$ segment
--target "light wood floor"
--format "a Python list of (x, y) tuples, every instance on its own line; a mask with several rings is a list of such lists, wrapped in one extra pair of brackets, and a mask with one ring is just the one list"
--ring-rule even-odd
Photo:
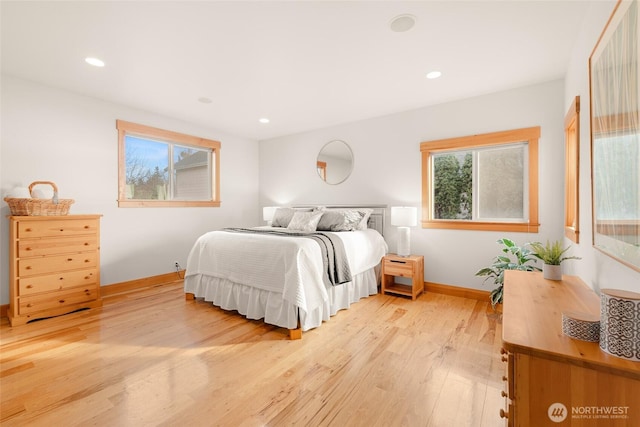
[(224, 311), (201, 301), (184, 301), (181, 281), (104, 299), (104, 307), (10, 328), (5, 318), (0, 326), (0, 423), (4, 426), (153, 426), (306, 426), (504, 426), (498, 414), (504, 402), (500, 395), (504, 365), (499, 356), (501, 329), (500, 319), (485, 302), (436, 294), (424, 294), (415, 300), (379, 295), (363, 299), (316, 329), (304, 333), (301, 341), (289, 341), (286, 331)]

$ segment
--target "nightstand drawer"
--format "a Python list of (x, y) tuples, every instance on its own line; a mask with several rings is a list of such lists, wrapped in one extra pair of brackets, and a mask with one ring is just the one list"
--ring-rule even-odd
[(384, 269), (384, 273), (390, 275), (402, 277), (413, 277), (414, 273), (414, 263), (407, 261), (400, 260), (394, 259), (385, 259), (383, 267)]

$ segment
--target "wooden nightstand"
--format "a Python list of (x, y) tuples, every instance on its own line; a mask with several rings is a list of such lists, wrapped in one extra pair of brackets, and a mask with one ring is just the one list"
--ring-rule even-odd
[[(418, 295), (424, 291), (424, 257), (421, 255), (410, 255), (406, 257), (401, 257), (394, 254), (389, 254), (382, 258), (382, 265), (381, 290), (383, 294), (387, 293), (408, 296), (415, 300)], [(411, 285), (407, 285), (396, 283), (394, 277), (403, 277), (410, 278), (412, 282)]]

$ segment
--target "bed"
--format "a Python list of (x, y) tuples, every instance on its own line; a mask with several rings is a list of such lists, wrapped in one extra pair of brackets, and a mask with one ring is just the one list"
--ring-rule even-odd
[(203, 300), (225, 310), (234, 310), (250, 319), (261, 319), (266, 323), (288, 329), (291, 339), (301, 338), (302, 332), (318, 327), (336, 313), (363, 298), (377, 293), (380, 279), (380, 260), (389, 251), (383, 236), (385, 206), (341, 206), (319, 207), (300, 206), (293, 208), (277, 208), (272, 225), (247, 229), (233, 228), (207, 232), (197, 239), (188, 256), (184, 282), (186, 300)]

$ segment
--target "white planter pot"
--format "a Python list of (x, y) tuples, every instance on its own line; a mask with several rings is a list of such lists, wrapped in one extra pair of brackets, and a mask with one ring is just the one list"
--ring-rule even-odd
[(562, 269), (561, 265), (553, 265), (543, 264), (543, 275), (544, 279), (553, 280), (562, 280)]

